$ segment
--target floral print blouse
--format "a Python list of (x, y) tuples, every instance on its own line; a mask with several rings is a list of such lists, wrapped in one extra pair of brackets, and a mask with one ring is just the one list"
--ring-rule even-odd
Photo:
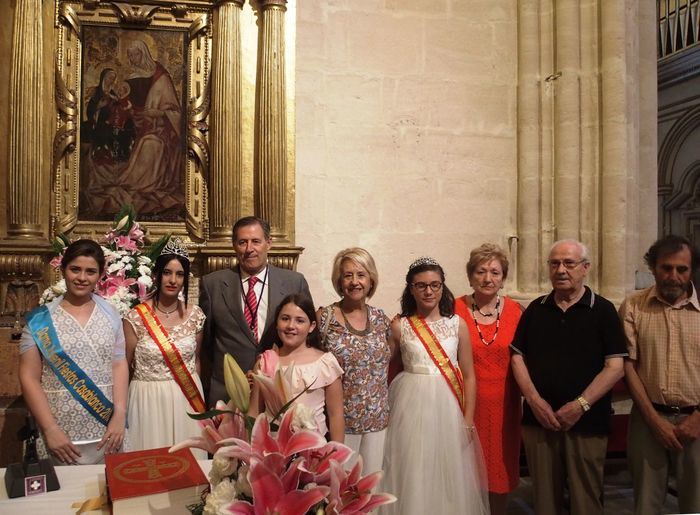
[[(388, 401), (388, 368), (391, 354), (387, 339), (390, 333), (390, 320), (382, 310), (368, 305), (368, 324), (364, 331), (355, 330), (336, 318), (335, 310), (331, 310), (325, 342), (328, 351), (333, 353), (344, 371), (342, 379), (344, 402), (345, 432), (349, 434), (359, 434), (380, 431), (387, 427), (389, 414)], [(320, 324), (321, 328), (325, 327), (329, 309), (323, 309)]]

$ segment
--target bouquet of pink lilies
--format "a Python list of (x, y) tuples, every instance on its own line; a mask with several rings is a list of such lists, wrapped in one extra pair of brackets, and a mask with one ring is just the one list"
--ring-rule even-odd
[(301, 403), (295, 403), (296, 397), (290, 398), (289, 374), (283, 374), (279, 366), (277, 354), (267, 350), (261, 357), (259, 371), (253, 374), (253, 379), (259, 386), (267, 411), (254, 419), (246, 415), (249, 407), (250, 387), (246, 376), (230, 354), (225, 357), (224, 372), (226, 388), (231, 400), (227, 403), (219, 402), (214, 410), (198, 415), (189, 415), (201, 421), (202, 434), (171, 447), (171, 452), (184, 447), (198, 447), (214, 455), (210, 476), (211, 490), (201, 504), (189, 507), (193, 513), (246, 515), (365, 514), (384, 504), (394, 502), (397, 498), (387, 493), (373, 493), (381, 478), (381, 471), (362, 477), (362, 457), (348, 471), (344, 466), (354, 454), (350, 448), (337, 442), (327, 442), (324, 437), (309, 427), (309, 414)]

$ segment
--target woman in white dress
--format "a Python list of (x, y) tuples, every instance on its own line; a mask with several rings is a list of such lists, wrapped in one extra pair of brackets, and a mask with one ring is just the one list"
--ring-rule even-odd
[[(205, 317), (199, 306), (188, 306), (187, 300), (190, 264), (186, 249), (177, 241), (170, 240), (154, 265), (155, 291), (152, 298), (131, 310), (125, 318), (124, 325), (127, 358), (132, 370), (132, 378), (129, 387), (128, 415), (129, 431), (127, 450), (139, 450), (171, 446), (200, 432), (198, 423), (186, 414), (204, 410), (202, 386), (199, 376), (199, 354)], [(204, 451), (192, 450), (198, 459), (206, 459)], [(171, 367), (182, 372), (176, 382)], [(179, 298), (181, 291), (184, 295), (184, 301)]]
[[(19, 374), (23, 396), (42, 433), (39, 448), (40, 454), (49, 453), (54, 462), (62, 464), (90, 464), (103, 462), (104, 453), (118, 452), (124, 439), (128, 372), (124, 349), (124, 336), (118, 312), (110, 303), (92, 293), (104, 270), (105, 258), (101, 247), (92, 240), (76, 240), (65, 249), (60, 267), (66, 284), (66, 293), (44, 306), (40, 306), (27, 315), (28, 324), (25, 328), (20, 343), (20, 357)], [(68, 389), (76, 384), (76, 394), (81, 383), (80, 391), (85, 393), (84, 385), (106, 398), (102, 417), (92, 415)], [(54, 328), (57, 342), (62, 349), (65, 359), (42, 339), (42, 351), (34, 338), (34, 330), (40, 326)], [(47, 361), (46, 356), (52, 354), (64, 363), (74, 362), (81, 379), (66, 373), (62, 382)], [(43, 324), (36, 317), (43, 317)], [(113, 404), (110, 412), (109, 401)], [(92, 403), (95, 407), (103, 405)]]
[(381, 490), (394, 494), (398, 499), (396, 503), (382, 507), (381, 513), (406, 515), (431, 513), (485, 515), (489, 513), (485, 469), (474, 424), (475, 384), (468, 328), (462, 319), (453, 314), (454, 297), (444, 283), (444, 271), (433, 258), (420, 258), (410, 265), (406, 278), (406, 285), (401, 301), (402, 316), (392, 322), (390, 342), (394, 352), (400, 352), (404, 370), (392, 382), (389, 395), (390, 415), (386, 441), (384, 464), (384, 480)]

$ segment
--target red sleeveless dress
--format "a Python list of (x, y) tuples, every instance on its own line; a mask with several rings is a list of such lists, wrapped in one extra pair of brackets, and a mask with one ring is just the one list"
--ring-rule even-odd
[[(508, 493), (517, 487), (519, 479), (519, 459), (521, 435), (521, 406), (520, 393), (511, 371), (509, 346), (512, 341), (521, 313), (519, 305), (508, 297), (502, 297), (503, 309), (501, 313), (498, 334), (495, 341), (487, 345), (483, 343), (478, 333), (471, 311), (472, 300), (470, 296), (463, 296), (455, 300), (455, 313), (465, 320), (469, 330), (473, 356), (476, 384), (475, 424), (482, 447), (488, 475), (488, 491), (495, 493)], [(495, 319), (493, 323), (487, 325), (479, 324), (483, 338), (487, 342), (492, 341), (496, 328)]]

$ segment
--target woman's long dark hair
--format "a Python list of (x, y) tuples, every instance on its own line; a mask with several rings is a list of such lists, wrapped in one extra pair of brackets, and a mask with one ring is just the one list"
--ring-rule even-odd
[(177, 260), (181, 265), (184, 271), (183, 294), (185, 307), (187, 307), (188, 301), (189, 278), (190, 270), (190, 264), (189, 260), (176, 254), (164, 254), (159, 256), (156, 260), (153, 271), (155, 290), (152, 296), (154, 303), (158, 303), (162, 280), (162, 275), (165, 268), (172, 260)]
[[(283, 307), (289, 304), (297, 305), (306, 315), (311, 323), (316, 323), (316, 317), (313, 302), (308, 296), (301, 294), (291, 294), (284, 297), (276, 309), (274, 319), (276, 325)], [(307, 345), (325, 352), (326, 350), (320, 339), (318, 327), (315, 327), (313, 331), (309, 332), (306, 342)]]
[(450, 317), (454, 316), (454, 296), (445, 283), (445, 275), (441, 266), (437, 264), (421, 264), (409, 269), (406, 278), (406, 285), (402, 294), (401, 301), (401, 316), (406, 317), (416, 314), (417, 308), (417, 303), (411, 292), (411, 285), (415, 276), (422, 272), (433, 271), (438, 273), (443, 284), (442, 289), (442, 296), (439, 302), (439, 311), (441, 316)]

